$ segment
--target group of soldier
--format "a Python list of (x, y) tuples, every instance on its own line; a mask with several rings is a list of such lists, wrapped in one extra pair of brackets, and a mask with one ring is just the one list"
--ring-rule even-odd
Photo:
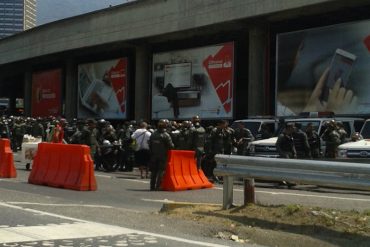
[[(132, 171), (135, 164), (139, 165), (142, 178), (144, 170), (148, 176), (148, 168), (151, 172), (151, 190), (159, 190), (166, 165), (168, 149), (189, 150), (194, 151), (198, 169), (202, 169), (211, 180), (217, 182), (217, 178), (213, 173), (216, 163), (214, 158), (216, 154), (228, 154), (249, 155), (249, 143), (256, 139), (266, 139), (274, 136), (263, 124), (255, 137), (242, 123), (237, 124), (234, 129), (229, 127), (227, 120), (219, 120), (216, 126), (202, 127), (200, 116), (195, 116), (189, 121), (177, 122), (164, 119), (159, 120), (155, 128), (142, 121), (138, 123), (134, 121), (117, 124), (115, 128), (110, 122), (103, 119), (97, 121), (93, 119), (80, 120), (74, 119), (69, 122), (65, 119), (52, 117), (44, 118), (6, 117), (0, 118), (0, 129), (1, 137), (10, 139), (12, 148), (15, 152), (21, 149), (23, 137), (26, 134), (36, 137), (48, 142), (89, 145), (95, 164), (95, 169), (102, 169), (101, 165), (104, 158), (101, 151), (106, 143), (117, 143), (122, 147), (120, 153), (119, 170)], [(326, 129), (320, 138), (312, 124), (308, 124), (304, 131), (300, 124), (286, 124), (284, 129), (278, 137), (276, 148), (281, 158), (317, 158), (321, 156), (321, 140), (326, 141), (326, 150), (324, 156), (330, 158), (335, 158), (337, 146), (345, 142), (347, 134), (342, 125), (334, 121), (328, 121), (326, 125)]]
[[(90, 149), (97, 170), (102, 169), (102, 149), (106, 142), (117, 143), (122, 146), (119, 170), (132, 171), (135, 163), (139, 164), (142, 178), (144, 169), (147, 174), (147, 167), (151, 172), (151, 190), (158, 190), (165, 168), (167, 157), (167, 151), (171, 149), (195, 151), (198, 169), (202, 168), (206, 175), (213, 180), (218, 180), (213, 174), (213, 170), (216, 165), (214, 158), (215, 154), (230, 154), (236, 152), (242, 155), (247, 154), (248, 143), (254, 139), (250, 131), (241, 126), (234, 130), (228, 126), (228, 121), (224, 120), (219, 121), (216, 127), (211, 126), (204, 128), (201, 124), (200, 116), (195, 116), (189, 121), (177, 122), (164, 119), (159, 120), (155, 129), (143, 121), (139, 123), (133, 121), (117, 124), (115, 128), (109, 121), (90, 119), (83, 120), (79, 119), (74, 119), (69, 122), (63, 118), (48, 117), (44, 118), (16, 117), (0, 117), (0, 127), (1, 137), (10, 139), (12, 148), (15, 153), (22, 148), (23, 137), (27, 134), (46, 142), (87, 145)], [(146, 135), (142, 135), (133, 133), (140, 131)]]
[[(348, 134), (344, 128), (343, 124), (334, 120), (330, 120), (324, 124), (325, 130), (320, 137), (312, 124), (312, 123), (307, 124), (306, 129), (302, 131), (302, 125), (299, 123), (286, 123), (285, 127), (282, 132), (278, 137), (276, 145), (277, 150), (281, 158), (286, 158), (313, 159), (322, 157), (327, 158), (336, 158), (338, 146), (346, 142)], [(321, 140), (325, 142), (326, 146), (325, 151), (322, 155), (321, 144)], [(362, 137), (357, 133), (350, 138), (354, 141)]]

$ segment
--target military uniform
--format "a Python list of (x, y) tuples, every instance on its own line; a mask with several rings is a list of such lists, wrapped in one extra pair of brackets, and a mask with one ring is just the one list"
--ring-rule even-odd
[(237, 128), (234, 133), (235, 140), (236, 144), (237, 152), (238, 155), (245, 155), (249, 154), (249, 152), (248, 147), (250, 142), (254, 140), (254, 139), (253, 135), (249, 129), (245, 128)]
[(300, 129), (296, 129), (293, 133), (292, 135), (294, 143), (294, 146), (297, 154), (297, 158), (311, 158), (311, 153), (310, 146), (308, 142), (308, 139), (307, 134)]
[(152, 190), (156, 190), (160, 189), (160, 187), (165, 170), (167, 162), (167, 155), (168, 151), (174, 148), (174, 145), (170, 136), (164, 128), (160, 128), (152, 134), (149, 140), (149, 146), (151, 154), (150, 167), (151, 172), (150, 189)]
[(306, 132), (308, 140), (309, 146), (310, 146), (311, 154), (312, 158), (319, 158), (320, 156), (320, 150), (321, 146), (320, 142), (321, 142), (320, 138), (317, 132), (313, 130), (314, 131), (308, 132)]
[(192, 148), (195, 152), (195, 154), (197, 162), (197, 168), (200, 169), (201, 167), (202, 158), (205, 152), (204, 146), (205, 146), (206, 131), (205, 130), (200, 124), (195, 124), (195, 125), (192, 129)]
[(292, 136), (285, 133), (281, 133), (278, 137), (276, 144), (277, 151), (280, 157), (283, 158), (295, 158), (296, 156), (296, 152), (294, 144), (293, 137)]
[(338, 147), (341, 143), (341, 137), (337, 130), (330, 128), (329, 128), (323, 133), (322, 138), (326, 143), (326, 147), (325, 156), (327, 158), (336, 158), (337, 154), (337, 149)]

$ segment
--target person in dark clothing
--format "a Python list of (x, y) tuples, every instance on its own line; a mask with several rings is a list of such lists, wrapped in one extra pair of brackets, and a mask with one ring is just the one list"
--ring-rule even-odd
[(337, 154), (337, 149), (338, 147), (341, 143), (341, 138), (340, 134), (337, 130), (336, 124), (334, 120), (331, 121), (327, 123), (327, 128), (323, 134), (322, 133), (322, 138), (326, 143), (325, 157), (328, 158), (336, 158)]
[(292, 135), (294, 131), (294, 125), (288, 123), (281, 134), (279, 135), (276, 143), (276, 147), (280, 157), (289, 159), (290, 158), (297, 158), (297, 154), (295, 148), (293, 139)]
[(231, 154), (233, 148), (234, 138), (234, 130), (228, 127), (228, 123), (226, 120), (222, 120), (218, 123), (217, 127), (212, 130), (210, 140), (211, 144), (212, 162), (213, 163), (210, 163), (209, 171), (209, 175), (212, 180), (216, 182), (219, 182), (218, 178), (214, 175), (213, 171), (216, 166), (217, 166), (216, 162), (214, 158), (216, 154)]
[(273, 135), (273, 134), (266, 123), (262, 123), (260, 129), (257, 133), (256, 136), (256, 140), (259, 140), (268, 139), (274, 136)]
[(245, 128), (243, 123), (239, 123), (238, 126), (238, 128), (236, 128), (234, 133), (235, 141), (235, 145), (237, 149), (237, 154), (240, 155), (248, 155), (249, 153), (248, 147), (250, 142), (252, 142), (254, 139), (253, 135), (249, 129)]
[(192, 150), (192, 123), (189, 121), (185, 121), (182, 123), (182, 127), (180, 130), (177, 141), (177, 145), (176, 149), (181, 150)]
[(162, 93), (163, 95), (163, 96), (167, 97), (168, 102), (169, 102), (172, 104), (174, 117), (177, 118), (180, 114), (179, 109), (179, 105), (177, 93), (177, 90), (170, 82), (164, 89)]
[(294, 142), (294, 146), (297, 154), (297, 158), (303, 159), (312, 157), (311, 154), (310, 146), (308, 142), (308, 138), (306, 133), (301, 129), (302, 127), (303, 126), (299, 123), (295, 123), (295, 129), (292, 135)]
[(221, 120), (218, 124), (218, 126), (212, 130), (211, 134), (211, 138), (212, 152), (214, 155), (217, 154), (231, 154), (233, 148), (234, 136), (234, 130), (228, 127), (228, 122), (225, 120)]
[(205, 153), (205, 148), (204, 150), (205, 143), (206, 133), (205, 129), (201, 126), (201, 121), (199, 116), (194, 116), (192, 119), (193, 128), (192, 129), (192, 148), (195, 152), (195, 156), (197, 163), (197, 168), (200, 169), (201, 167), (202, 160)]
[(309, 146), (310, 144), (311, 155), (313, 159), (316, 159), (320, 157), (321, 142), (319, 134), (314, 130), (312, 123), (309, 123), (306, 128), (306, 132), (308, 140)]
[(168, 151), (174, 148), (174, 146), (170, 136), (166, 130), (169, 121), (165, 119), (161, 119), (158, 123), (158, 129), (150, 137), (149, 142), (149, 146), (151, 154), (150, 168), (151, 172), (150, 186), (150, 190), (159, 190), (165, 170), (167, 162)]

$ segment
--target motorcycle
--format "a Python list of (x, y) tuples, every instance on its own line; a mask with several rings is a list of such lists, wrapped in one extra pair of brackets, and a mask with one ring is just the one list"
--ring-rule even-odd
[(100, 163), (104, 170), (108, 172), (113, 172), (119, 169), (123, 160), (123, 154), (124, 152), (120, 143), (116, 141), (112, 143), (108, 140), (104, 140), (103, 143), (100, 148), (100, 156), (99, 154)]

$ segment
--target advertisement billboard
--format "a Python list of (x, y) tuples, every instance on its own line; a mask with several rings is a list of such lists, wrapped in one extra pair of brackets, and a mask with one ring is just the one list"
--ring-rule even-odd
[(370, 31), (369, 27), (370, 21), (363, 21), (359, 22), (348, 23), (287, 33), (282, 33), (277, 36), (276, 91), (276, 116), (296, 115), (302, 112), (332, 112), (336, 114), (351, 115), (370, 114)]
[(32, 74), (32, 116), (35, 117), (57, 116), (61, 116), (61, 97), (62, 75), (62, 69), (55, 69), (46, 71), (36, 72)]
[(126, 119), (127, 115), (127, 58), (119, 58), (119, 59), (83, 64), (78, 65), (78, 118), (85, 118), (89, 117), (94, 118), (121, 119)]
[(227, 119), (233, 117), (233, 91), (234, 59), (234, 43), (227, 43), (191, 49), (166, 52), (153, 54), (152, 101), (152, 118), (155, 119), (165, 118), (170, 119), (188, 119), (195, 115), (199, 115), (202, 119), (218, 119), (223, 118)]

